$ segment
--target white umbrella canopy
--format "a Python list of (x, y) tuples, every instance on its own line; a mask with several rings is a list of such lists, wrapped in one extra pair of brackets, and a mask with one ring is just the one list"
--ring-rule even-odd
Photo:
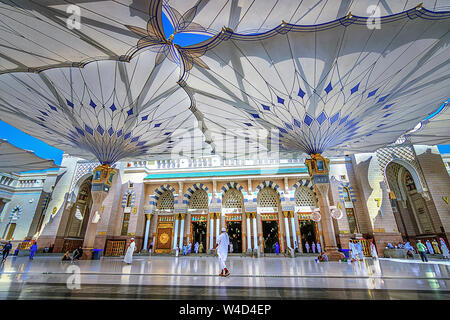
[[(101, 61), (89, 63), (83, 68), (59, 68), (47, 70), (38, 74), (24, 73), (12, 73), (0, 75), (0, 115), (2, 120), (39, 139), (70, 154), (87, 159), (97, 158), (101, 163), (111, 164), (121, 159), (135, 159), (153, 157), (170, 157), (174, 146), (181, 144), (198, 125), (195, 117), (189, 109), (190, 103), (188, 95), (177, 83), (180, 71), (179, 67), (168, 59), (157, 61), (158, 53), (146, 50), (129, 62), (111, 61)], [(185, 156), (195, 149), (185, 149)], [(194, 148), (202, 148), (203, 144), (196, 144)]]
[[(395, 16), (381, 17), (381, 29), (371, 29), (367, 27), (365, 18), (350, 16), (318, 26), (300, 26), (283, 24), (272, 31), (257, 35), (242, 35), (225, 30), (215, 37), (200, 44), (183, 49), (191, 55), (197, 55), (207, 67), (195, 65), (183, 78), (207, 134), (267, 130), (279, 130), (279, 150), (289, 152), (322, 153), (326, 155), (339, 155), (373, 151), (395, 141), (400, 136), (413, 128), (440, 105), (450, 86), (449, 42), (450, 12), (433, 12), (418, 6)], [(217, 153), (228, 152), (216, 148)]]
[[(73, 1), (57, 0), (22, 1), (4, 0), (0, 2), (0, 73), (16, 71), (26, 71), (36, 72), (54, 67), (81, 66), (88, 62), (105, 59), (128, 60), (133, 53), (138, 37), (125, 26), (129, 24), (144, 27), (158, 10), (153, 1), (147, 0), (138, 1), (128, 0), (77, 0)], [(78, 13), (70, 9), (72, 5), (78, 6)], [(78, 16), (80, 24), (78, 28), (74, 23)]]
[[(262, 1), (246, 0), (166, 0), (163, 6), (164, 11), (174, 27), (174, 34), (183, 31), (206, 33), (215, 35), (224, 27), (230, 28), (236, 33), (244, 34), (261, 33), (273, 29), (283, 21), (298, 25), (317, 25), (341, 18), (350, 12), (354, 15), (361, 16), (371, 15), (373, 9), (369, 6), (378, 6), (380, 16), (397, 14), (420, 2), (413, 3), (409, 0), (384, 1), (376, 0), (360, 0), (356, 1), (346, 0), (335, 0), (331, 1), (311, 0), (294, 1), (290, 0), (266, 0)], [(431, 10), (450, 10), (450, 4), (448, 0), (424, 0), (422, 5)]]
[(5, 173), (18, 172), (36, 170), (44, 170), (52, 168), (60, 168), (60, 166), (54, 164), (53, 160), (44, 159), (35, 155), (32, 151), (22, 149), (13, 145), (6, 140), (0, 139), (0, 172)]
[(434, 115), (433, 115), (420, 123), (410, 132), (405, 135), (409, 141), (415, 144), (425, 144), (429, 145), (442, 144), (440, 145), (450, 144), (450, 111), (449, 106), (450, 100), (447, 100), (438, 111), (440, 111)]

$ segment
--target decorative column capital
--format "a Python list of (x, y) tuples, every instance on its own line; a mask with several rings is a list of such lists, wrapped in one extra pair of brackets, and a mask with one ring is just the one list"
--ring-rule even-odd
[(149, 220), (151, 219), (152, 215), (152, 213), (148, 213), (146, 214), (145, 215), (146, 219)]
[(289, 211), (284, 211), (282, 212), (284, 217), (284, 218), (288, 218), (289, 214)]
[(321, 196), (327, 196), (330, 185), (329, 183), (316, 183), (314, 186), (316, 190), (317, 191), (319, 192)]
[(220, 219), (221, 217), (221, 213), (220, 212), (216, 212), (215, 215), (216, 215), (216, 219)]
[(256, 220), (257, 214), (256, 212), (252, 212), (251, 214), (253, 219), (254, 217)]
[(210, 219), (214, 219), (215, 217), (215, 213), (213, 212), (211, 212), (209, 213)]
[(185, 215), (187, 214), (184, 213), (180, 213), (179, 216), (180, 214), (180, 219), (183, 220), (185, 219)]
[(247, 219), (250, 219), (251, 217), (251, 213), (250, 212), (246, 212), (245, 214)]

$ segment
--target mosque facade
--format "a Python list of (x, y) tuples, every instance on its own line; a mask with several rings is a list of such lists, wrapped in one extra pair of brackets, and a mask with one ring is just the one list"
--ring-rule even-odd
[[(39, 249), (53, 247), (53, 252), (65, 252), (83, 244), (89, 224), (97, 223), (94, 248), (101, 249), (104, 256), (121, 256), (131, 238), (135, 238), (137, 251), (147, 252), (151, 245), (153, 253), (172, 254), (183, 245), (199, 243), (203, 253), (210, 253), (221, 228), (226, 227), (231, 239), (233, 253), (253, 255), (274, 253), (275, 243), (279, 244), (281, 253), (288, 254), (288, 246), (303, 254), (312, 243), (324, 245), (322, 222), (318, 213), (319, 202), (314, 185), (303, 160), (222, 160), (215, 156), (192, 160), (167, 160), (118, 162), (115, 166), (117, 174), (99, 212), (93, 212), (92, 173), (99, 163), (85, 160), (65, 154), (59, 171), (35, 174), (35, 180), (16, 174), (14, 184), (7, 186), (1, 184), (2, 199), (1, 228), (4, 240), (27, 243), (36, 239)], [(362, 241), (367, 245), (373, 239), (381, 256), (387, 243), (409, 241), (413, 244), (419, 239), (450, 239), (450, 220), (448, 155), (441, 155), (436, 146), (400, 144), (383, 148), (371, 153), (331, 158), (329, 169), (330, 187), (328, 194), (330, 205), (336, 208), (338, 213), (332, 220), (334, 235), (339, 248), (348, 249), (350, 241)], [(25, 186), (24, 181), (29, 181), (35, 184)], [(21, 207), (20, 214), (13, 210)]]

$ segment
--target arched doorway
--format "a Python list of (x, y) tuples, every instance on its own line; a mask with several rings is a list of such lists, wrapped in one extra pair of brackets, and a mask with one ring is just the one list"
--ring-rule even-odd
[(278, 216), (280, 201), (280, 199), (277, 191), (270, 187), (265, 187), (258, 192), (257, 200), (258, 206), (264, 212), (260, 212), (261, 220), (261, 226), (263, 238), (263, 247), (264, 253), (275, 253), (275, 245), (277, 241), (281, 248), (279, 236), (279, 221)]
[(206, 191), (202, 189), (197, 189), (192, 195), (189, 202), (189, 208), (192, 213), (191, 216), (191, 230), (193, 250), (196, 243), (198, 242), (202, 252), (205, 252), (206, 248), (207, 232), (207, 223), (208, 201), (208, 195)]
[(91, 184), (92, 186), (92, 176), (91, 176), (82, 182), (79, 188), (76, 200), (70, 211), (64, 234), (63, 252), (68, 251), (66, 250), (72, 251), (79, 246), (82, 246), (83, 243), (92, 205)]
[(222, 201), (222, 206), (225, 210), (225, 217), (227, 232), (229, 236), (232, 250), (233, 253), (242, 253), (243, 248), (242, 227), (242, 211), (244, 199), (242, 193), (238, 190), (234, 188), (230, 188), (224, 193)]
[(156, 203), (156, 207), (158, 214), (158, 219), (155, 249), (155, 253), (169, 253), (172, 248), (174, 222), (174, 218), (172, 214), (167, 215), (162, 213), (173, 213), (174, 209), (174, 196), (171, 190), (165, 190), (159, 197)]
[(307, 252), (306, 247), (307, 242), (311, 251), (313, 241), (316, 243), (319, 241), (318, 224), (311, 219), (312, 211), (317, 205), (315, 196), (312, 190), (304, 186), (300, 186), (296, 189), (295, 196), (295, 201), (296, 207), (305, 208), (310, 208), (309, 210), (305, 210), (302, 212), (298, 212), (297, 215), (299, 220), (300, 236), (301, 236), (302, 252)]
[(407, 167), (397, 162), (390, 162), (386, 168), (386, 177), (392, 192), (390, 197), (396, 198), (391, 201), (396, 210), (394, 215), (399, 229), (405, 238), (414, 242), (417, 236), (434, 236), (436, 231), (433, 224), (429, 211), (426, 204), (426, 200), (423, 195), (423, 187), (417, 173), (412, 166)]

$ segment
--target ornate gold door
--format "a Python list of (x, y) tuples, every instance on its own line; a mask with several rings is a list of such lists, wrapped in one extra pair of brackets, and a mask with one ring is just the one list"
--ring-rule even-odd
[(164, 228), (158, 228), (157, 236), (156, 253), (170, 253), (171, 249), (172, 239), (172, 228), (168, 228), (166, 227)]

